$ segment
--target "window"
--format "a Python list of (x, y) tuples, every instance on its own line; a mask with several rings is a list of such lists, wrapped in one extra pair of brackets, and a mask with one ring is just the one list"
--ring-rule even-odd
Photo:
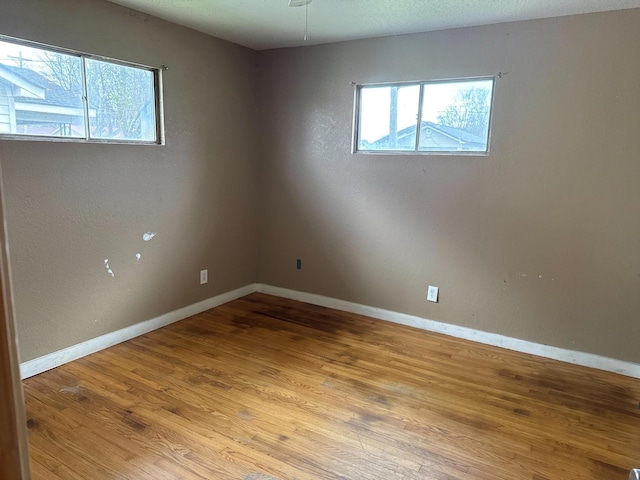
[(370, 85), (357, 86), (354, 152), (389, 152), (487, 154), (489, 147), (489, 132), (494, 84), (494, 78), (481, 78), (411, 83)]
[(155, 69), (38, 45), (0, 36), (0, 139), (7, 138), (50, 139), (100, 142), (157, 144), (162, 142), (160, 118), (160, 71)]

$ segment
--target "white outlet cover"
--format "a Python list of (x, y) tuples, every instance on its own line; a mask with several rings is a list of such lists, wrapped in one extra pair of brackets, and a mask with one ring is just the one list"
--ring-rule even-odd
[(204, 284), (208, 283), (208, 270), (205, 269), (200, 271), (200, 284)]
[(429, 286), (428, 289), (427, 296), (427, 300), (432, 302), (436, 302), (436, 304), (438, 300), (438, 296), (439, 288), (435, 286)]

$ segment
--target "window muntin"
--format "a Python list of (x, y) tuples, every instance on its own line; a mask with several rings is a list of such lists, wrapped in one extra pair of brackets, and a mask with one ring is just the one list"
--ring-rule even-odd
[(161, 143), (159, 88), (159, 70), (32, 44), (19, 40), (0, 37), (0, 138), (22, 138), (148, 144)]
[(494, 78), (480, 78), (414, 83), (358, 86), (356, 100), (355, 152), (376, 153), (400, 152), (404, 153), (487, 154), (489, 149), (489, 132), (494, 84)]

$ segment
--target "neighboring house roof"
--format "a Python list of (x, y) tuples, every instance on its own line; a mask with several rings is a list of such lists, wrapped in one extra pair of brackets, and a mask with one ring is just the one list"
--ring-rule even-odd
[[(422, 121), (420, 126), (421, 132), (421, 141), (424, 137), (425, 132), (429, 129), (447, 137), (468, 149), (473, 149), (484, 150), (486, 146), (485, 139), (461, 129), (434, 123), (430, 121)], [(416, 127), (412, 125), (397, 132), (397, 141), (404, 144), (409, 143), (415, 144)], [(390, 135), (386, 135), (369, 144), (372, 150), (379, 149), (384, 149), (388, 144), (390, 139)]]
[(425, 127), (429, 127), (455, 139), (463, 141), (464, 143), (475, 144), (480, 144), (484, 145), (485, 141), (484, 139), (476, 135), (470, 133), (464, 130), (448, 126), (438, 124), (428, 121), (423, 121), (420, 129), (424, 129)]
[(21, 93), (26, 96), (32, 96), (38, 98), (44, 98), (45, 93), (44, 89), (28, 81), (22, 76), (17, 74), (5, 66), (0, 63), (0, 83), (10, 87), (12, 92), (17, 89)]
[(16, 85), (33, 95), (23, 95), (19, 94), (14, 96), (15, 100), (19, 102), (77, 108), (82, 106), (82, 102), (81, 95), (77, 95), (49, 80), (40, 74), (32, 70), (19, 67), (0, 64), (0, 78)]

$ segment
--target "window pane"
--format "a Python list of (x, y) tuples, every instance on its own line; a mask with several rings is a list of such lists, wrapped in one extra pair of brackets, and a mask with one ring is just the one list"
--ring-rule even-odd
[(461, 151), (486, 152), (488, 145), (488, 135), (490, 119), (490, 112), (493, 84), (493, 80), (474, 80), (468, 81), (424, 84), (424, 88), (419, 150), (424, 151)]
[(420, 85), (410, 85), (408, 86), (386, 86), (364, 87), (360, 88), (360, 107), (358, 141), (358, 150), (378, 151), (395, 150), (415, 150), (416, 133)]
[(86, 67), (90, 132), (90, 138), (97, 139), (131, 140), (156, 142), (156, 123), (154, 91), (154, 75), (152, 71), (91, 59), (86, 59)]
[(82, 91), (81, 59), (76, 56), (68, 55), (8, 42), (0, 41), (0, 134), (72, 137), (85, 137)]

